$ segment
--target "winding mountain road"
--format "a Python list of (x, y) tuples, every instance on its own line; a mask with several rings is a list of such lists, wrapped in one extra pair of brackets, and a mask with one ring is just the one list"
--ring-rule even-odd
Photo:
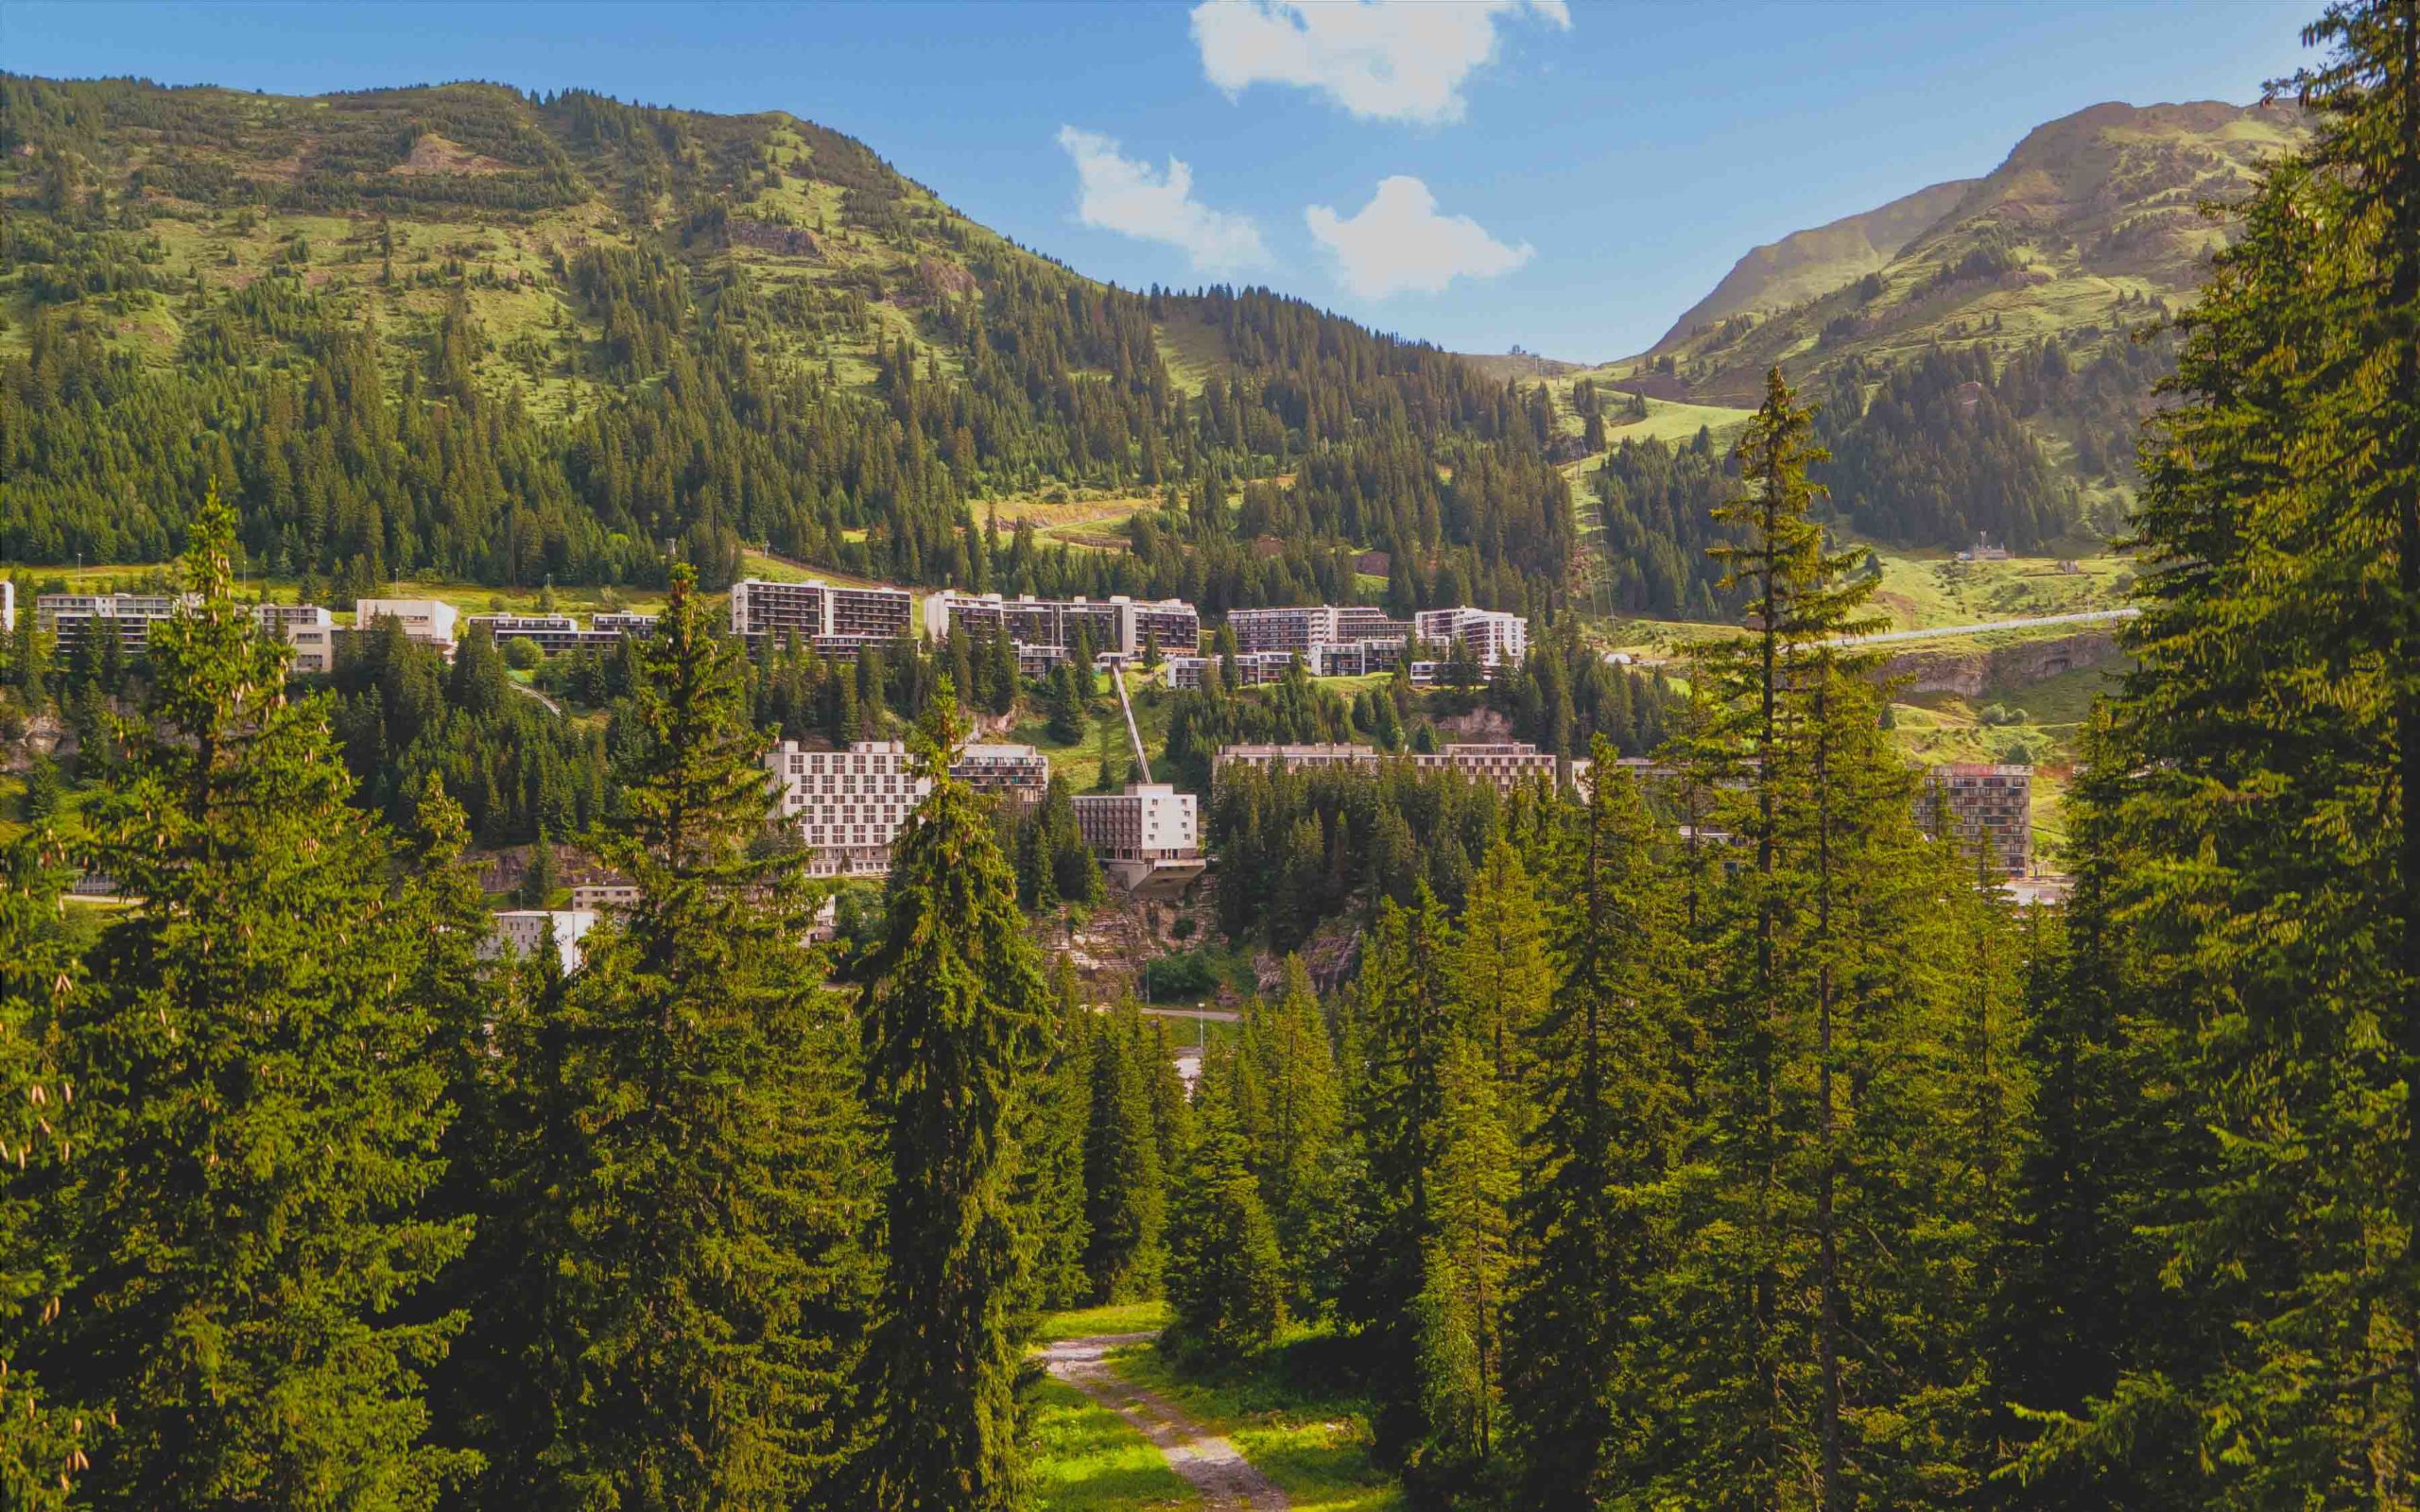
[(1154, 1339), (1152, 1332), (1127, 1332), (1059, 1340), (1041, 1348), (1046, 1371), (1117, 1414), (1158, 1447), (1172, 1469), (1200, 1492), (1205, 1512), (1288, 1512), (1292, 1503), (1286, 1493), (1243, 1456), (1229, 1439), (1214, 1435), (1161, 1397), (1136, 1386), (1116, 1373), (1106, 1358), (1112, 1349)]

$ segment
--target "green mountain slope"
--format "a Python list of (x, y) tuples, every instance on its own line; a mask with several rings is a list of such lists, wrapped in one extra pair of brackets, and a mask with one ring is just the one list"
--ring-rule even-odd
[(1876, 208), (1753, 249), (1737, 263), (1714, 290), (1681, 316), (1651, 351), (1660, 352), (1683, 343), (1691, 335), (1735, 314), (1778, 310), (1821, 296), (1887, 266), (1893, 255), (1956, 207), (1977, 180), (1960, 180), (1932, 185)]
[(1878, 266), (1763, 313), (1720, 312), (1710, 324), (1693, 311), (1655, 351), (1628, 369), (1666, 371), (1703, 403), (1754, 403), (1765, 369), (1782, 361), (1795, 373), (1827, 369), (1854, 358), (1889, 363), (1937, 344), (2007, 351), (2045, 336), (2066, 338), (2143, 322), (2150, 310), (2189, 301), (2207, 254), (2229, 234), (2225, 223), (2204, 217), (2199, 206), (2239, 197), (2256, 162), (2301, 140), (2305, 129), (2292, 107), (2199, 102), (2176, 105), (2098, 105), (2035, 129), (1994, 172), (1967, 185), (1956, 203)]
[[(268, 567), (331, 578), (338, 594), (413, 573), (502, 582), (657, 582), (676, 556), (727, 577), (746, 544), (892, 579), (1038, 592), (1183, 592), (1212, 605), (1352, 594), (1357, 552), (1388, 552), (1396, 600), (1544, 605), (1561, 593), (1570, 533), (1566, 486), (1507, 387), (1434, 348), (1395, 341), (1265, 290), (1128, 293), (1086, 280), (962, 216), (856, 141), (786, 114), (722, 116), (467, 83), (302, 98), (0, 76), (0, 196), (8, 231), (0, 301), (0, 561), (155, 561), (174, 550), (193, 504), (213, 485), (238, 502), (246, 546)], [(1125, 549), (1071, 551), (984, 527), (991, 502), (1063, 487), (1106, 489), (1164, 501), (1130, 521)]]

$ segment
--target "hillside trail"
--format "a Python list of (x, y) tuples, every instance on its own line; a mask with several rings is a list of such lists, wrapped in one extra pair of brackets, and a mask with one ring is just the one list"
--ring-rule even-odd
[(1229, 1439), (1213, 1435), (1163, 1398), (1132, 1384), (1115, 1372), (1106, 1357), (1112, 1349), (1149, 1341), (1157, 1335), (1149, 1332), (1107, 1334), (1062, 1340), (1044, 1346), (1041, 1352), (1048, 1373), (1118, 1414), (1159, 1448), (1172, 1469), (1199, 1491), (1205, 1512), (1287, 1512), (1291, 1503), (1285, 1492), (1244, 1458)]

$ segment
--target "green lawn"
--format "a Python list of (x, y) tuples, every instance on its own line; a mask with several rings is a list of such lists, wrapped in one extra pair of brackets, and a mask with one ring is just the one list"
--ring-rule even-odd
[(1123, 1350), (1113, 1357), (1117, 1370), (1134, 1383), (1164, 1397), (1210, 1429), (1230, 1438), (1249, 1460), (1287, 1491), (1296, 1512), (1399, 1512), (1408, 1505), (1398, 1486), (1372, 1463), (1365, 1404), (1336, 1383), (1332, 1337), (1323, 1330), (1296, 1330), (1247, 1366), (1215, 1374), (1183, 1373), (1150, 1345)]
[(1200, 1498), (1168, 1466), (1160, 1451), (1120, 1417), (1063, 1383), (1045, 1377), (1033, 1389), (1028, 1422), (1032, 1474), (1040, 1506), (1050, 1512), (1117, 1512), (1200, 1507)]

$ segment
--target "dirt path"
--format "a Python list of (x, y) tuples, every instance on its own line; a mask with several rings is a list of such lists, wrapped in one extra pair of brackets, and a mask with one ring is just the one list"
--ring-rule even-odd
[(1172, 1469), (1199, 1490), (1206, 1512), (1285, 1512), (1291, 1504), (1285, 1492), (1243, 1457), (1230, 1441), (1211, 1434), (1161, 1397), (1136, 1387), (1116, 1373), (1105, 1359), (1110, 1349), (1152, 1339), (1152, 1332), (1132, 1332), (1062, 1340), (1042, 1347), (1047, 1372), (1117, 1413), (1160, 1449)]

